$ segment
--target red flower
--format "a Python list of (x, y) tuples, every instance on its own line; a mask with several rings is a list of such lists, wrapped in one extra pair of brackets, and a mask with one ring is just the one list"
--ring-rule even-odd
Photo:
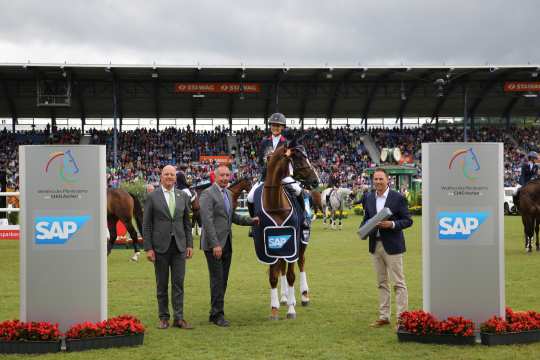
[(49, 322), (32, 322), (26, 323), (15, 320), (0, 322), (0, 340), (7, 341), (58, 341), (61, 335), (62, 335), (58, 328), (58, 324), (52, 324)]
[(144, 333), (145, 329), (143, 324), (136, 318), (130, 315), (123, 315), (100, 322), (96, 323), (85, 322), (84, 323), (73, 325), (66, 334), (66, 339), (79, 339), (109, 336), (126, 335), (130, 335)]
[(449, 334), (457, 336), (474, 336), (474, 324), (471, 320), (465, 319), (462, 317), (449, 317), (448, 319), (441, 322), (436, 317), (429, 313), (421, 310), (414, 311), (408, 311), (401, 314), (400, 319), (400, 328), (408, 332), (419, 335), (430, 335)]

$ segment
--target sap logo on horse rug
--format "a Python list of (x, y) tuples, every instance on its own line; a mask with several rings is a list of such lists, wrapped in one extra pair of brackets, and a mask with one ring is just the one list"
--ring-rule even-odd
[(267, 226), (264, 230), (264, 236), (263, 240), (264, 242), (265, 254), (270, 257), (279, 258), (293, 258), (297, 256), (298, 250), (298, 245), (296, 233), (296, 229), (291, 226)]
[(486, 220), (490, 216), (489, 212), (445, 212), (438, 212), (439, 235), (439, 239), (444, 240), (468, 240), (472, 234), (474, 234)]
[(81, 216), (39, 216), (35, 218), (34, 225), (35, 234), (34, 239), (35, 244), (44, 245), (59, 245), (66, 244), (73, 236), (77, 231), (81, 229), (86, 222), (90, 219), (90, 215), (85, 215)]

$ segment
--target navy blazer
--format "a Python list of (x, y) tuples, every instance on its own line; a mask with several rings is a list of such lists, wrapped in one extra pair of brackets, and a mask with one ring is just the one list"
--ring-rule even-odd
[[(403, 229), (410, 227), (413, 223), (409, 213), (407, 200), (403, 195), (396, 191), (390, 189), (384, 206), (389, 208), (393, 214), (388, 220), (394, 222), (396, 228), (390, 229), (379, 229), (383, 246), (386, 252), (391, 255), (403, 253), (406, 251)], [(377, 214), (376, 203), (376, 194), (374, 190), (365, 194), (362, 200), (364, 211), (364, 217), (362, 225), (369, 219)], [(369, 252), (374, 253), (376, 245), (375, 235), (374, 231), (369, 237)]]

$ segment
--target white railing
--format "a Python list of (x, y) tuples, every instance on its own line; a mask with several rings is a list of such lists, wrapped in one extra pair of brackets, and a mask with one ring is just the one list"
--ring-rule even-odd
[[(20, 208), (8, 207), (6, 208), (0, 208), (0, 212), (7, 212), (8, 214), (12, 212), (19, 212), (20, 210)], [(0, 192), (0, 196), (8, 197), (11, 196), (20, 196), (20, 192)]]

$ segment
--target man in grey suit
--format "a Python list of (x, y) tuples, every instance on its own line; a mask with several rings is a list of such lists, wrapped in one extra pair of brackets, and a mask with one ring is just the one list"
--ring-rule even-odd
[(232, 238), (231, 227), (232, 223), (247, 226), (259, 224), (259, 217), (251, 218), (235, 214), (232, 204), (232, 193), (227, 188), (231, 174), (228, 166), (222, 165), (215, 170), (215, 183), (201, 193), (199, 201), (201, 210), (202, 227), (201, 248), (205, 251), (210, 277), (211, 307), (209, 320), (218, 326), (225, 327), (229, 326), (229, 322), (224, 317), (224, 301), (232, 255)]
[(191, 258), (193, 253), (193, 244), (190, 217), (190, 198), (182, 191), (176, 190), (174, 185), (176, 181), (176, 170), (174, 166), (168, 165), (162, 169), (160, 182), (161, 186), (147, 196), (145, 203), (143, 222), (144, 250), (146, 251), (148, 260), (154, 263), (157, 288), (157, 296), (159, 315), (159, 329), (165, 329), (169, 327), (168, 289), (169, 269), (171, 274), (171, 299), (173, 310), (173, 321), (172, 326), (184, 329), (192, 329), (191, 325), (184, 320), (183, 313), (184, 280), (185, 270), (185, 260)]

